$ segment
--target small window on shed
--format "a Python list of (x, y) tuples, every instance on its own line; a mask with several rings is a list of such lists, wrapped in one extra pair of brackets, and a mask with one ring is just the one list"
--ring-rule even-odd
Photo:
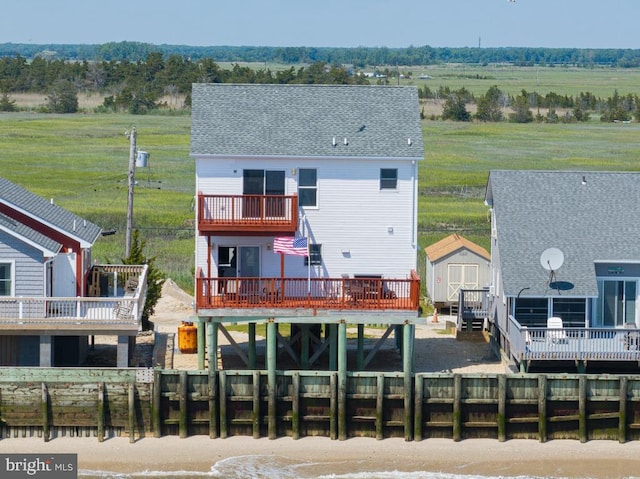
[(380, 171), (380, 190), (387, 189), (397, 189), (397, 183), (398, 173), (397, 175), (398, 170), (394, 168), (381, 168)]

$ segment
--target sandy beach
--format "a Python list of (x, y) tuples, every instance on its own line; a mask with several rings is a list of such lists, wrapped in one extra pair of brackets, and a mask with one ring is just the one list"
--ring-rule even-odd
[(57, 438), (48, 442), (35, 438), (15, 438), (0, 441), (1, 453), (35, 453), (39, 454), (78, 453), (78, 469), (85, 474), (91, 471), (152, 475), (156, 472), (175, 472), (175, 476), (212, 472), (214, 477), (271, 477), (275, 469), (287, 477), (313, 478), (323, 476), (390, 471), (412, 472), (416, 471), (497, 477), (523, 476), (581, 478), (617, 478), (638, 476), (640, 469), (640, 443), (619, 444), (613, 441), (594, 441), (582, 444), (576, 441), (555, 440), (547, 443), (525, 440), (513, 440), (502, 443), (489, 439), (475, 439), (456, 442), (446, 439), (430, 439), (419, 442), (406, 442), (401, 439), (383, 439), (352, 438), (345, 441), (335, 441), (320, 437), (298, 439), (282, 438), (276, 440), (235, 437), (214, 440), (199, 436), (182, 439), (172, 437), (139, 439), (131, 445), (127, 438), (111, 438), (100, 444), (95, 438)]
[[(111, 437), (101, 443), (94, 437), (76, 437), (58, 436), (48, 442), (36, 437), (0, 439), (0, 452), (5, 453), (41, 454), (58, 453), (77, 453), (81, 477), (117, 477), (125, 479), (144, 476), (175, 477), (192, 477), (202, 475), (225, 478), (337, 478), (349, 474), (349, 478), (407, 477), (400, 474), (383, 475), (369, 474), (396, 471), (407, 473), (422, 471), (436, 473), (435, 478), (447, 474), (495, 477), (525, 477), (603, 478), (640, 477), (640, 442), (621, 444), (614, 441), (592, 441), (584, 444), (570, 440), (555, 440), (545, 443), (532, 440), (512, 440), (501, 443), (494, 439), (469, 439), (458, 442), (448, 439), (429, 439), (417, 442), (407, 442), (402, 439), (351, 438), (342, 442), (323, 437), (260, 439), (245, 436), (211, 440), (206, 436), (196, 436), (183, 439), (173, 436), (159, 438), (143, 437), (130, 444), (128, 437)], [(507, 373), (507, 365), (492, 355), (488, 344), (483, 341), (461, 341), (448, 327), (445, 316), (435, 322), (432, 317), (416, 328), (414, 363), (416, 372)], [(158, 332), (175, 333), (182, 320), (188, 319), (191, 313), (191, 297), (169, 282), (163, 290), (163, 296), (152, 319)], [(197, 354), (183, 354), (175, 347), (170, 357), (175, 369), (196, 369)], [(390, 337), (382, 354), (401, 365), (400, 357)], [(374, 338), (383, 330), (367, 328), (367, 335)], [(246, 342), (246, 335), (232, 333), (238, 343)], [(92, 471), (112, 472), (119, 475), (92, 474)], [(220, 346), (228, 349), (228, 343), (221, 335)]]

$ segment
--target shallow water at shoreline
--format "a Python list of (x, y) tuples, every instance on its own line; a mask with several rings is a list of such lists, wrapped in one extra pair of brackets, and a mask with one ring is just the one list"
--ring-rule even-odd
[(418, 471), (409, 472), (394, 470), (366, 471), (367, 461), (338, 461), (331, 463), (298, 462), (294, 459), (276, 456), (251, 455), (231, 457), (219, 461), (212, 466), (210, 471), (191, 471), (187, 470), (167, 472), (151, 470), (127, 473), (79, 470), (78, 479), (190, 479), (205, 478), (228, 479), (552, 479), (539, 476), (522, 475), (518, 476), (492, 476), (456, 474), (440, 472)]
[(141, 438), (133, 443), (126, 437), (111, 438), (103, 442), (65, 437), (45, 442), (40, 438), (18, 438), (0, 441), (0, 448), (6, 453), (78, 454), (79, 479), (298, 479), (582, 479), (640, 479), (640, 442), (587, 441), (560, 440), (546, 442), (519, 440), (501, 442), (485, 439), (458, 441), (432, 438), (417, 442), (398, 439), (375, 440), (358, 437), (339, 442), (324, 437), (282, 438), (275, 439), (234, 436), (220, 440), (203, 437), (181, 438), (170, 436), (159, 438)]

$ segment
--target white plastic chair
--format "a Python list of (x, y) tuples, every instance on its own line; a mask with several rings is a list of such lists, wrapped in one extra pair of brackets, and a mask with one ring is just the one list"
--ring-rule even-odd
[(566, 333), (563, 328), (563, 320), (559, 317), (550, 317), (547, 321), (547, 339), (554, 343), (565, 343), (567, 339), (566, 337)]

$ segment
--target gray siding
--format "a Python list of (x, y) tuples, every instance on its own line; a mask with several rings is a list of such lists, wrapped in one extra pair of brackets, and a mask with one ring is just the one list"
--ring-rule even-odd
[(483, 288), (488, 286), (490, 281), (490, 261), (466, 249), (462, 249), (455, 252), (434, 262), (427, 260), (427, 289), (432, 302), (445, 303), (449, 303), (449, 288), (450, 284), (449, 269), (450, 265), (477, 265), (477, 288)]
[(44, 260), (40, 251), (18, 240), (14, 237), (3, 232), (0, 232), (0, 261), (10, 260), (15, 262), (15, 296), (32, 296), (39, 297), (44, 296)]

